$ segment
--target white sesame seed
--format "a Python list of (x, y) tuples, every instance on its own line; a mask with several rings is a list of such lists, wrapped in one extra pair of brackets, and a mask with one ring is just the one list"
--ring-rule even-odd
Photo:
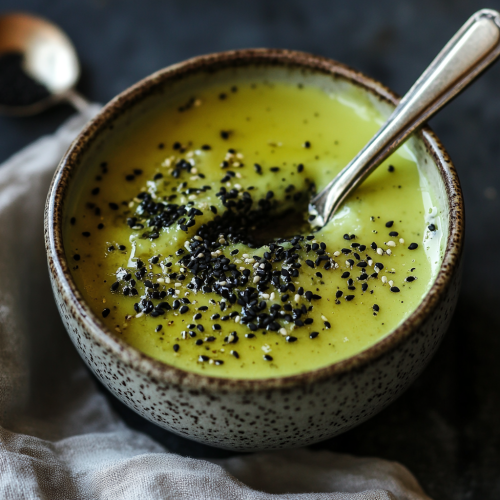
[(389, 280), (388, 282), (391, 287), (395, 284), (394, 283), (393, 280)]
[(235, 323), (239, 323), (240, 321), (240, 316), (236, 316), (234, 319)]
[(393, 252), (389, 249), (386, 250), (387, 255), (391, 255), (392, 253)]
[(328, 319), (323, 315), (321, 315), (321, 319), (324, 321), (328, 321)]
[(213, 364), (214, 362), (214, 360), (210, 358), (209, 360), (209, 364)]
[(371, 267), (373, 264), (373, 260), (370, 259), (367, 261), (369, 266)]
[(394, 241), (390, 240), (384, 243), (386, 244), (386, 245), (390, 247), (396, 247), (396, 243)]
[(399, 241), (400, 244), (404, 244), (405, 240), (402, 238), (400, 238)]
[(165, 281), (165, 279), (163, 278), (158, 278), (157, 281), (159, 283), (164, 283)]
[(139, 312), (141, 313), (135, 314), (137, 315), (134, 317), (139, 318), (145, 315), (144, 314), (143, 312)]
[(246, 268), (244, 266), (240, 266), (239, 269), (241, 271), (245, 270)]
[(386, 276), (382, 276), (381, 280), (383, 284), (387, 283), (387, 278)]
[(285, 328), (281, 328), (280, 327), (279, 332), (282, 336), (286, 336), (288, 333), (286, 329)]
[(239, 259), (235, 259), (235, 261), (233, 261), (237, 264), (239, 264), (243, 262)]
[(336, 257), (340, 256), (340, 252), (339, 251), (335, 251), (333, 255)]
[(383, 255), (384, 252), (383, 252), (382, 248), (378, 247), (377, 250), (377, 254), (379, 255)]
[(222, 286), (226, 286), (227, 284), (227, 282), (225, 281), (223, 281), (218, 283)]
[(259, 282), (261, 278), (259, 276), (255, 276), (253, 279), (253, 283), (257, 283)]
[(196, 235), (195, 234), (194, 239), (198, 241), (203, 241), (203, 237), (202, 239), (200, 236)]
[(174, 286), (177, 288), (181, 287), (183, 285), (179, 282), (175, 282)]
[(270, 300), (274, 300), (275, 298), (275, 292), (272, 292), (270, 295)]
[(269, 297), (269, 294), (263, 294), (261, 295), (262, 299), (266, 300), (269, 299), (270, 295)]
[(300, 300), (300, 296), (299, 294), (295, 294), (294, 299), (294, 300), (297, 304)]
[(205, 255), (203, 253), (199, 253), (197, 256), (197, 258), (203, 258)]

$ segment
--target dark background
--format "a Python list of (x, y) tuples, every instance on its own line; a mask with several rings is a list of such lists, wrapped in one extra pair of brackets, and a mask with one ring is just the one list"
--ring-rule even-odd
[[(467, 214), (467, 237), (463, 289), (452, 325), (438, 353), (422, 377), (398, 401), (374, 418), (348, 433), (312, 447), (356, 454), (377, 456), (401, 462), (414, 473), (428, 494), (435, 499), (500, 499), (500, 303), (499, 299), (500, 269), (495, 259), (500, 256), (500, 62), (430, 123), (448, 150), (460, 174), (465, 197)], [(380, 0), (346, 1), (254, 0), (250, 1), (194, 0), (171, 1), (149, 0), (0, 0), (0, 11), (24, 10), (40, 14), (59, 24), (72, 39), (81, 58), (83, 73), (78, 89), (91, 100), (104, 103), (133, 83), (159, 68), (202, 53), (249, 47), (277, 47), (308, 51), (337, 59), (378, 79), (401, 94), (405, 92), (446, 42), (473, 12), (483, 7), (500, 9), (500, 0), (484, 4), (470, 0)], [(66, 106), (60, 106), (35, 117), (19, 119), (0, 117), (0, 162), (41, 135), (51, 132), (74, 111)], [(110, 396), (115, 407), (131, 425), (152, 435), (174, 452), (195, 457), (222, 457), (230, 453), (191, 442), (148, 424)]]

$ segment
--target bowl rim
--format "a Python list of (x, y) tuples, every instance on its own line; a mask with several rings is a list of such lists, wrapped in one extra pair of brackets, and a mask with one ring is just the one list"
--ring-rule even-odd
[(124, 364), (161, 383), (180, 385), (187, 388), (206, 389), (235, 392), (240, 391), (262, 391), (306, 385), (363, 368), (396, 348), (416, 330), (434, 310), (445, 295), (460, 263), (464, 237), (464, 204), (458, 176), (448, 154), (431, 129), (426, 125), (417, 132), (438, 169), (446, 190), (449, 213), (449, 231), (442, 263), (435, 281), (415, 311), (397, 328), (370, 347), (353, 356), (318, 369), (287, 376), (253, 379), (216, 377), (187, 371), (167, 364), (148, 356), (128, 344), (107, 328), (89, 308), (80, 294), (71, 276), (64, 252), (63, 239), (63, 221), (64, 201), (71, 182), (71, 170), (77, 168), (81, 157), (100, 133), (109, 127), (122, 113), (162, 87), (168, 81), (175, 81), (203, 71), (212, 72), (233, 67), (264, 65), (309, 70), (341, 78), (361, 87), (380, 100), (396, 106), (399, 96), (379, 82), (341, 63), (324, 57), (302, 52), (280, 49), (243, 49), (199, 56), (167, 67), (152, 74), (125, 90), (109, 102), (84, 128), (70, 146), (60, 163), (54, 175), (47, 198), (45, 213), (45, 242), (50, 273), (64, 303), (94, 341), (98, 343), (108, 354), (113, 354)]

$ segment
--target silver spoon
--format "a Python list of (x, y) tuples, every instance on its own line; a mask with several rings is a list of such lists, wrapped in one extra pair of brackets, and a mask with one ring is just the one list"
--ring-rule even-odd
[(356, 157), (318, 194), (313, 198), (309, 207), (311, 214), (317, 216), (311, 224), (321, 227), (331, 220), (335, 212), (351, 192), (405, 140), (414, 130), (433, 115), (450, 100), (457, 95), (496, 59), (500, 53), (500, 14), (496, 11), (484, 8), (473, 15), (447, 44), (399, 103), (384, 125)]
[(27, 105), (0, 105), (0, 113), (19, 116), (36, 114), (55, 104), (62, 102), (71, 103), (78, 111), (87, 108), (89, 104), (87, 100), (75, 91), (74, 87), (80, 75), (80, 68), (76, 52), (69, 38), (55, 25), (41, 18), (21, 13), (13, 13), (0, 16), (0, 57), (14, 53), (22, 55), (22, 64), (24, 72), (35, 81), (45, 87), (48, 92), (41, 100)]

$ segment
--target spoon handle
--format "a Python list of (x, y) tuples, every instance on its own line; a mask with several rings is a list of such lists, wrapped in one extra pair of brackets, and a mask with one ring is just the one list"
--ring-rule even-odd
[(495, 60), (500, 53), (500, 14), (494, 10), (484, 9), (475, 13), (463, 26), (447, 44), (399, 103), (395, 110), (378, 132), (364, 148), (312, 201), (312, 211), (318, 214), (318, 222), (322, 225), (327, 223), (347, 196), (419, 126), (428, 119), (450, 100), (458, 94)]
[(76, 111), (83, 112), (88, 109), (91, 104), (87, 99), (80, 94), (80, 93), (73, 89), (70, 89), (63, 94), (62, 99), (74, 107)]

